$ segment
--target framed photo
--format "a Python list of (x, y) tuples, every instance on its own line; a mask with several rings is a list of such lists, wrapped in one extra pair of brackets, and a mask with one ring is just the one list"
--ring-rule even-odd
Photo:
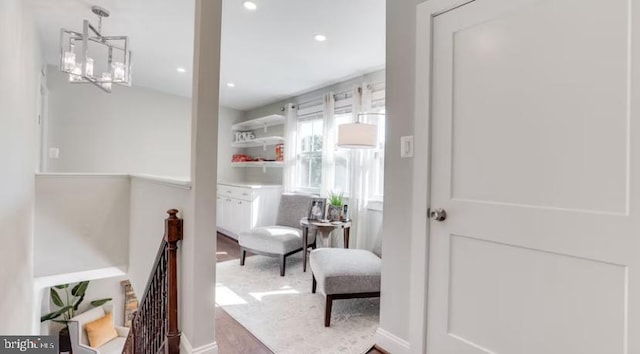
[(325, 218), (325, 199), (323, 198), (313, 198), (309, 207), (308, 218), (308, 220), (321, 220)]

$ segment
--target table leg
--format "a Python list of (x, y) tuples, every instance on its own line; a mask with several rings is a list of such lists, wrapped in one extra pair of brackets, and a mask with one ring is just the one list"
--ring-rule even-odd
[(309, 228), (307, 227), (303, 227), (303, 240), (302, 238), (303, 244), (303, 272), (306, 272), (307, 260), (307, 250), (308, 236)]
[(350, 229), (349, 227), (345, 227), (343, 232), (344, 242), (344, 248), (349, 248), (349, 235)]

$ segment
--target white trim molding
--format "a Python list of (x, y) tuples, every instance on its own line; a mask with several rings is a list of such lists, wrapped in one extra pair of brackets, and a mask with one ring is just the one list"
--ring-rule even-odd
[(430, 206), (430, 192), (429, 188), (431, 155), (430, 144), (431, 99), (432, 37), (433, 22), (435, 17), (448, 11), (475, 0), (428, 0), (417, 5), (416, 18), (415, 90), (414, 105), (414, 137), (413, 180), (412, 218), (410, 296), (409, 340), (413, 353), (426, 353), (427, 344), (428, 276), (429, 248), (429, 232), (427, 216), (427, 211)]
[(180, 348), (182, 353), (191, 354), (218, 354), (218, 349), (217, 342), (210, 343), (196, 348), (193, 348), (191, 344), (183, 332), (181, 336)]
[(409, 342), (381, 328), (378, 328), (375, 335), (375, 342), (377, 346), (386, 351), (390, 353), (397, 354), (410, 354), (410, 349)]

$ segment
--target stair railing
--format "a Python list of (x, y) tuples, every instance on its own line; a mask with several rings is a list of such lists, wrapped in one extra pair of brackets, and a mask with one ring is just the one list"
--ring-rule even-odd
[(177, 217), (178, 210), (172, 209), (166, 212), (170, 215), (165, 221), (165, 233), (154, 262), (152, 270), (143, 296), (140, 301), (139, 308), (135, 313), (132, 322), (132, 326), (124, 346), (123, 354), (180, 354), (180, 338), (181, 334), (178, 328), (178, 295), (177, 262), (177, 243), (183, 239), (183, 220)]

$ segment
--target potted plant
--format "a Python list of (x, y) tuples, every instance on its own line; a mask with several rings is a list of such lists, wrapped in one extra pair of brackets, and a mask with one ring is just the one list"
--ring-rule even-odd
[[(66, 351), (71, 352), (71, 346), (67, 324), (70, 319), (74, 317), (85, 297), (85, 294), (90, 281), (83, 281), (76, 284), (70, 290), (70, 284), (64, 284), (55, 286), (50, 289), (50, 295), (52, 302), (59, 308), (55, 311), (41, 316), (41, 323), (50, 320), (54, 322), (66, 325), (59, 333), (59, 341), (60, 351)], [(90, 304), (95, 307), (100, 306), (112, 300), (110, 297), (102, 299), (91, 301)], [(61, 297), (57, 290), (63, 290), (64, 302), (62, 295)]]
[(329, 220), (334, 221), (340, 221), (341, 219), (342, 208), (344, 200), (344, 193), (337, 193), (331, 192), (329, 195), (328, 218)]

